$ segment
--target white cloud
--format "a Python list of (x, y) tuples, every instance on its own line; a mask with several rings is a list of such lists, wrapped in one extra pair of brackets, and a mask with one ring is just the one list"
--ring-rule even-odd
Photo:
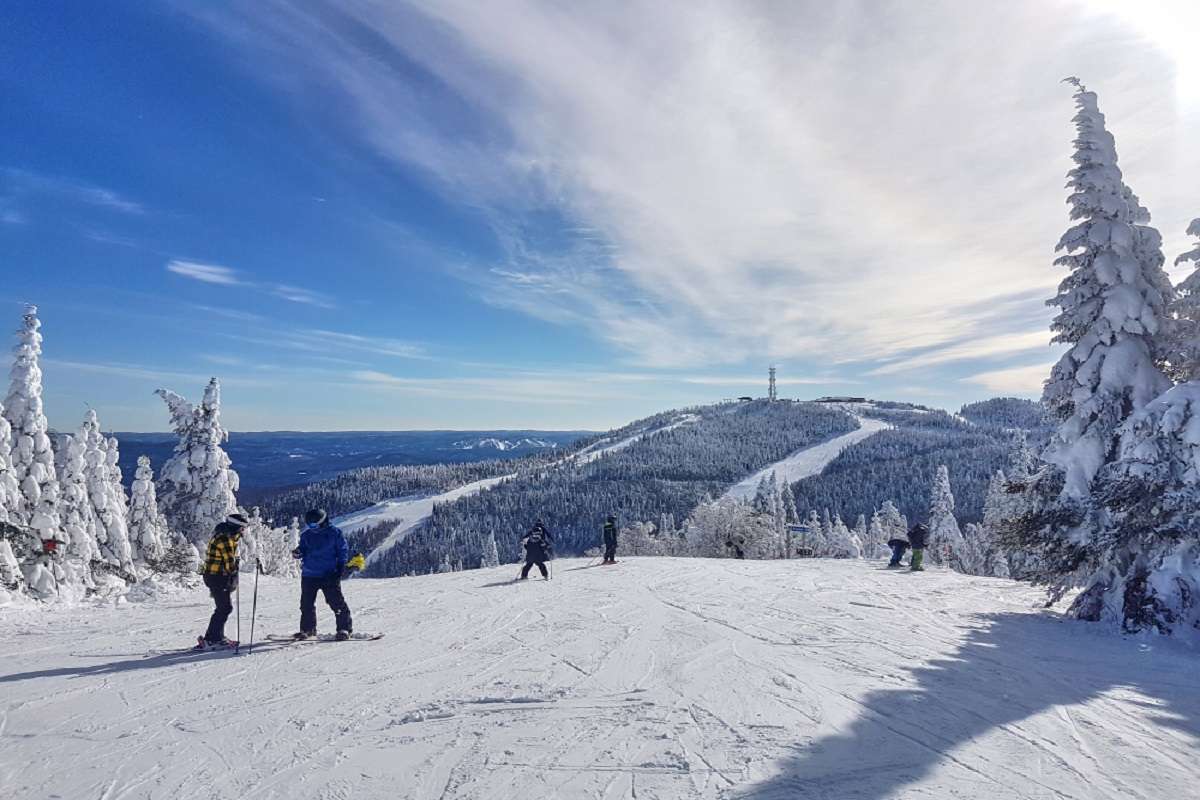
[(1053, 362), (1049, 362), (983, 372), (966, 377), (963, 381), (981, 386), (991, 392), (1006, 395), (1014, 395), (1031, 397), (1040, 396), (1044, 382), (1050, 374)]
[[(927, 365), (950, 362), (964, 340), (1018, 338), (1030, 329), (1026, 320), (983, 320), (977, 308), (1013, 295), (1049, 296), (1061, 275), (1050, 265), (1052, 245), (1069, 223), (1063, 204), (1073, 108), (1060, 76), (1079, 73), (1101, 94), (1130, 182), (1158, 215), (1169, 245), (1183, 234), (1200, 159), (1196, 118), (1181, 115), (1171, 88), (1146, 77), (1171, 72), (1173, 61), (1136, 29), (1070, 0), (1042, 0), (997, 4), (931, 2), (914, 12), (911, 3), (686, 3), (556, 4), (443, 0), (417, 8), (385, 4), (274, 4), (266, 11), (195, 11), (271, 65), (260, 72), (287, 82), (305, 102), (327, 103), (311, 86), (331, 87), (364, 141), (384, 157), (422, 169), (449, 197), (487, 213), (506, 251), (504, 262), (477, 266), (470, 276), (488, 301), (557, 322), (583, 325), (648, 366), (681, 367), (784, 358), (797, 361), (920, 359)], [(433, 97), (410, 81), (414, 63), (431, 73), (453, 96)]]
[(867, 375), (887, 375), (956, 361), (971, 360), (1001, 356), (1049, 346), (1051, 335), (1046, 329), (1023, 333), (1006, 334), (968, 341), (963, 343), (937, 348), (919, 355), (900, 358), (868, 372)]
[(54, 195), (79, 203), (96, 206), (132, 215), (139, 215), (145, 213), (144, 206), (112, 190), (81, 181), (39, 174), (25, 170), (8, 168), (0, 168), (6, 183), (15, 194), (29, 193)]
[(235, 270), (222, 266), (182, 260), (172, 260), (166, 265), (166, 269), (171, 272), (197, 281), (214, 284), (231, 286), (242, 285), (243, 281), (238, 278)]
[(322, 308), (331, 309), (336, 307), (332, 300), (326, 296), (306, 289), (282, 284), (277, 284), (271, 290), (272, 294), (292, 302), (314, 306)]

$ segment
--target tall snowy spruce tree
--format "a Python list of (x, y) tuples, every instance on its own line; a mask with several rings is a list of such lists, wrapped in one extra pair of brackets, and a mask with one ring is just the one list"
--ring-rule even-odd
[(131, 497), (128, 520), (129, 539), (135, 563), (144, 564), (156, 569), (160, 564), (170, 544), (170, 535), (165, 518), (159, 510), (150, 457), (143, 455), (138, 458), (137, 467), (131, 489)]
[(1112, 136), (1107, 130), (1094, 93), (1072, 78), (1075, 88), (1075, 168), (1068, 172), (1072, 225), (1057, 246), (1064, 253), (1055, 263), (1071, 270), (1050, 303), (1060, 309), (1052, 324), (1055, 341), (1069, 346), (1046, 382), (1043, 399), (1060, 423), (1042, 457), (1047, 464), (1028, 482), (1019, 518), (1006, 522), (1001, 535), (1004, 545), (1029, 557), (1037, 572), (1030, 577), (1050, 583), (1054, 600), (1076, 585), (1083, 587), (1068, 613), (1083, 620), (1110, 620), (1130, 631), (1167, 624), (1158, 598), (1162, 589), (1152, 580), (1161, 565), (1160, 531), (1142, 512), (1158, 516), (1163, 495), (1130, 504), (1129, 488), (1140, 480), (1169, 481), (1167, 463), (1135, 463), (1150, 457), (1164, 459), (1187, 392), (1175, 392), (1168, 403), (1154, 401), (1172, 386), (1163, 371), (1173, 360), (1168, 312), (1175, 295), (1162, 267), (1161, 238), (1148, 224), (1150, 215), (1123, 181)]
[(78, 572), (84, 585), (90, 588), (94, 585), (90, 575), (93, 562), (99, 558), (98, 537), (97, 533), (99, 524), (89, 496), (84, 433), (73, 436), (68, 435), (60, 442), (56, 460), (56, 465), (60, 486), (59, 514), (67, 537), (66, 557)]
[(927, 548), (929, 559), (934, 563), (960, 569), (964, 540), (954, 513), (955, 502), (950, 485), (948, 468), (943, 464), (938, 467), (931, 493), (929, 516)]
[(1155, 339), (1164, 318), (1170, 285), (1162, 268), (1163, 260), (1157, 232), (1144, 227), (1149, 217), (1123, 181), (1112, 136), (1107, 130), (1095, 95), (1075, 79), (1075, 166), (1068, 174), (1072, 225), (1055, 248), (1063, 253), (1054, 263), (1070, 270), (1050, 304), (1060, 309), (1052, 323), (1053, 341), (1070, 347), (1054, 367), (1044, 390), (1043, 401), (1061, 422), (1042, 458), (1060, 470), (1063, 497), (1086, 502), (1096, 473), (1116, 457), (1119, 427), (1134, 413), (1168, 388), (1169, 382), (1156, 363), (1159, 352)]
[(160, 506), (172, 529), (181, 533), (193, 544), (203, 544), (211, 534), (215, 525), (237, 509), (235, 494), (239, 484), (237, 473), (231, 467), (231, 461), (221, 446), (229, 439), (220, 422), (220, 386), (214, 377), (209, 383), (200, 404), (194, 408), (186, 399), (171, 391), (159, 388), (156, 393), (168, 404), (173, 427), (179, 439), (173, 454), (161, 471), (159, 481)]
[[(4, 403), (5, 416), (11, 427), (12, 444), (11, 471), (20, 489), (16, 501), (8, 512), (12, 523), (35, 534), (12, 540), (30, 592), (41, 599), (58, 595), (58, 582), (64, 578), (60, 563), (49, 555), (66, 537), (57, 512), (59, 491), (48, 425), (43, 409), (40, 361), (42, 339), (36, 305), (26, 307), (14, 352), (10, 388)], [(39, 547), (34, 538), (42, 540)]]
[(5, 531), (0, 536), (0, 592), (15, 592), (22, 591), (24, 587), (24, 580), (17, 557), (9, 535), (19, 537), (23, 535), (14, 529), (10, 532), (3, 526), (15, 520), (16, 509), (20, 499), (20, 488), (14, 474), (12, 463), (12, 442), (11, 427), (4, 414), (4, 407), (0, 403), (0, 530)]
[(84, 455), (88, 495), (97, 521), (96, 536), (100, 561), (112, 568), (114, 572), (129, 577), (133, 571), (132, 555), (127, 528), (127, 510), (123, 486), (115, 462), (116, 446), (103, 436), (95, 410), (88, 410), (79, 434), (84, 444)]
[[(1200, 245), (1179, 257), (1176, 262), (1196, 261), (1197, 269), (1183, 281), (1167, 310), (1171, 325), (1166, 340), (1168, 370), (1181, 382), (1135, 412), (1123, 427), (1118, 459), (1099, 472), (1094, 493), (1104, 512), (1096, 539), (1099, 567), (1073, 606), (1082, 618), (1114, 621), (1127, 631), (1154, 630), (1163, 633), (1200, 630), (1200, 357)], [(1187, 232), (1200, 237), (1200, 220), (1193, 220)]]

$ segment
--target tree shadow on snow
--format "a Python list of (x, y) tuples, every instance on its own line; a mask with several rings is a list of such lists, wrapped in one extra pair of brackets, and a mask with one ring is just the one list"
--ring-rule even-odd
[[(0, 675), (0, 684), (58, 677), (79, 678), (108, 675), (131, 671), (166, 668), (174, 665), (226, 658), (241, 658), (247, 654), (245, 650), (236, 656), (231, 650), (197, 651), (188, 649), (161, 653), (98, 664), (58, 667), (32, 671)], [(252, 653), (288, 645), (284, 642), (255, 642)]]
[[(1075, 725), (1089, 727), (1088, 722), (1071, 718), (1069, 709), (1113, 690), (1130, 689), (1149, 698), (1149, 702), (1125, 696), (1109, 699), (1153, 726), (1171, 729), (1200, 738), (1200, 695), (1195, 684), (1195, 654), (1170, 641), (1130, 639), (1104, 633), (1093, 626), (1038, 615), (1003, 613), (980, 616), (981, 624), (952, 657), (914, 666), (915, 687), (876, 690), (857, 701), (861, 707), (853, 723), (840, 734), (811, 742), (786, 761), (777, 777), (739, 789), (734, 796), (759, 800), (885, 800), (904, 796), (904, 788), (942, 767), (957, 767), (946, 776), (961, 790), (981, 790), (990, 796), (1015, 796), (1021, 786), (1034, 795), (1060, 796), (1057, 789), (1076, 790), (1068, 796), (1090, 797), (1089, 780), (1099, 768), (1108, 784), (1139, 783), (1137, 776), (1123, 774), (1123, 764), (1096, 763), (1072, 738)], [(1063, 741), (1040, 741), (1014, 724), (1055, 707), (1063, 707)], [(960, 748), (1002, 726), (1009, 736), (1002, 749), (992, 748), (965, 755)], [(1091, 730), (1090, 735), (1119, 736), (1135, 749), (1153, 747), (1139, 740), (1137, 720), (1115, 732)], [(1179, 765), (1179, 774), (1170, 774), (1172, 758), (1166, 757), (1156, 767), (1171, 784), (1184, 785), (1194, 764)], [(1060, 751), (1080, 768), (1064, 763), (1054, 754)], [(1108, 716), (1127, 720), (1123, 712)], [(1054, 769), (1041, 770), (1043, 760)], [(1005, 776), (1001, 785), (992, 776)]]

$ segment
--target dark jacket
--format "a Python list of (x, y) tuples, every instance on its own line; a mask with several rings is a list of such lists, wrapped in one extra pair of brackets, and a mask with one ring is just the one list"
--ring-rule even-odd
[(298, 550), (302, 563), (302, 577), (323, 577), (340, 576), (349, 556), (348, 545), (341, 530), (326, 521), (318, 526), (311, 526), (305, 529), (301, 535)]
[(922, 525), (912, 527), (908, 534), (908, 539), (913, 549), (924, 549), (926, 546), (926, 538), (928, 534), (928, 530)]
[(606, 521), (603, 530), (603, 540), (606, 545), (612, 545), (617, 543), (617, 527), (615, 523)]
[(910, 546), (910, 542), (904, 539), (894, 538), (887, 542), (887, 547), (894, 549), (898, 546), (902, 552), (906, 551)]
[(553, 549), (553, 539), (549, 532), (542, 526), (535, 526), (522, 538), (521, 543), (525, 549), (528, 560), (537, 561), (544, 561), (548, 559)]

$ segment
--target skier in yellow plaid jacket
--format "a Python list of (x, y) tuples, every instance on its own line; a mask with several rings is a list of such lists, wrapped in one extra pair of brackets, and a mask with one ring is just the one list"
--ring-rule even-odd
[(231, 596), (237, 587), (239, 566), (238, 547), (243, 533), (250, 520), (240, 512), (229, 515), (225, 520), (217, 524), (207, 547), (205, 561), (201, 570), (204, 582), (214, 601), (214, 610), (207, 630), (198, 643), (198, 647), (233, 646), (237, 643), (224, 637), (224, 626), (233, 609)]

